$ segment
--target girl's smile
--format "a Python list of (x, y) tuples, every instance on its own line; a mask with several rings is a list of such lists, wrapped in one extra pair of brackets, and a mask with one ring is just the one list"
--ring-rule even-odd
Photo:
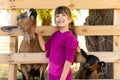
[(65, 14), (56, 14), (55, 19), (56, 25), (60, 27), (63, 27), (68, 26), (69, 22), (68, 16)]

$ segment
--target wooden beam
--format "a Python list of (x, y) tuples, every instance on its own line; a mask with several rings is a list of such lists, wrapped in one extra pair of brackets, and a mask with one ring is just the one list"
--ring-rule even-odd
[(113, 0), (115, 1), (111, 0), (34, 0), (36, 1), (32, 0), (30, 1), (28, 0), (0, 0), (0, 9), (14, 9), (29, 8), (44, 9), (55, 9), (57, 7), (62, 5), (67, 6), (72, 9), (109, 9), (120, 8), (120, 0)]
[(10, 0), (0, 0), (0, 9), (8, 9), (12, 8), (12, 2), (11, 4)]
[(54, 26), (41, 26), (36, 28), (36, 32), (41, 32), (43, 36), (49, 36), (53, 34), (57, 29), (58, 31), (58, 28)]
[(28, 0), (16, 0), (12, 3), (15, 5), (14, 8), (34, 8), (38, 9), (36, 8), (41, 9), (55, 9), (57, 7), (62, 5), (70, 7), (72, 9), (99, 9), (97, 8), (102, 9), (109, 9), (116, 8), (120, 8), (120, 4), (119, 6), (120, 2), (120, 0), (113, 0), (115, 1), (111, 0), (34, 0), (36, 1), (32, 0), (30, 1)]
[[(120, 60), (120, 53), (118, 52), (88, 52), (88, 54), (90, 54), (95, 55), (100, 58), (100, 61), (111, 62), (109, 63), (113, 62), (111, 63), (118, 62), (119, 64)], [(109, 56), (108, 57), (108, 55), (109, 55)]]
[[(21, 64), (36, 63), (48, 63), (48, 59), (45, 57), (45, 53), (43, 52), (39, 52), (41, 53), (18, 53), (4, 54), (0, 54), (0, 64)], [(87, 54), (91, 54), (96, 56), (99, 57), (100, 61), (103, 61), (107, 63), (111, 62), (114, 63), (115, 62), (116, 63), (120, 63), (120, 52), (87, 52)]]
[(69, 0), (34, 0), (36, 1), (32, 0), (30, 1), (28, 0), (17, 0), (13, 3), (15, 4), (15, 8), (30, 8), (43, 9), (54, 9), (58, 6), (61, 5), (68, 5), (69, 4)]
[(71, 8), (76, 9), (107, 9), (120, 8), (120, 4), (119, 6), (120, 0), (113, 0), (115, 1), (111, 0), (68, 0), (71, 1), (69, 5)]
[[(88, 36), (89, 34), (89, 36), (104, 35), (120, 35), (120, 27), (118, 26), (114, 26), (110, 25), (112, 26), (83, 26), (79, 27), (81, 26), (76, 26), (75, 29), (76, 34), (79, 35), (84, 36)], [(51, 34), (57, 30), (57, 27), (49, 26), (40, 26), (42, 27), (37, 27), (36, 30), (36, 32), (42, 32), (43, 37), (44, 36), (48, 36), (53, 35)], [(0, 36), (21, 36), (25, 34), (20, 30), (15, 30), (11, 32), (4, 32), (0, 30)]]
[[(12, 53), (16, 53), (18, 50), (18, 36), (11, 36), (10, 39), (10, 52)], [(10, 63), (9, 68), (8, 80), (16, 80), (17, 76), (17, 65), (13, 65), (11, 64)], [(14, 10), (14, 9), (10, 11), (10, 25), (16, 25), (17, 23), (16, 19), (18, 14), (18, 10)], [(13, 0), (11, 0), (11, 1), (12, 1)], [(13, 15), (14, 15), (14, 16), (13, 17)]]
[(83, 35), (86, 36), (84, 35), (88, 36), (87, 35), (91, 36), (102, 35), (120, 35), (120, 27), (116, 26), (118, 27), (114, 26), (84, 26), (82, 27), (76, 27), (75, 30), (76, 34), (79, 35)]
[(45, 53), (15, 53), (17, 54), (12, 54), (11, 57), (11, 64), (25, 64), (32, 63), (30, 64), (35, 63), (48, 63), (48, 59), (45, 57)]
[(7, 54), (0, 54), (0, 64), (9, 64), (11, 61), (11, 55)]
[(70, 7), (72, 9), (107, 9), (120, 8), (120, 0), (113, 0), (115, 1), (111, 0), (34, 0), (36, 1), (32, 0), (31, 1), (27, 0), (0, 0), (0, 9), (16, 9), (20, 8), (18, 9), (25, 8), (29, 8), (44, 9), (55, 9), (57, 7), (62, 5)]
[[(114, 76), (114, 79), (120, 79), (120, 64), (115, 62), (114, 65), (113, 69), (114, 73), (113, 72)], [(120, 51), (120, 35), (116, 35), (118, 36), (114, 36), (113, 39), (114, 43), (113, 41), (114, 46), (113, 49), (115, 51)], [(114, 25), (120, 26), (120, 21), (119, 23), (120, 17), (120, 10), (119, 9), (117, 10), (118, 9), (114, 10)], [(112, 58), (113, 58), (113, 57), (112, 56)]]
[[(11, 63), (14, 64), (20, 64), (35, 63), (48, 63), (48, 59), (45, 57), (45, 53), (43, 52), (39, 52), (41, 53), (17, 53), (11, 54)], [(118, 62), (119, 64), (120, 60), (120, 52), (87, 52), (87, 54), (90, 54), (95, 55), (100, 58), (100, 61), (111, 62)], [(108, 56), (109, 53), (109, 58)]]

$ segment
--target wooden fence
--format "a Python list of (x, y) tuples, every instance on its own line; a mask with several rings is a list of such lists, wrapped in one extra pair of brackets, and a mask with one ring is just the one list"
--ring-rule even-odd
[[(76, 31), (77, 35), (89, 36), (92, 35), (113, 35), (114, 51), (112, 52), (90, 52), (90, 54), (93, 54), (99, 57), (100, 59), (105, 61), (106, 62), (110, 62), (114, 63), (114, 79), (120, 79), (120, 42), (120, 5), (120, 0), (0, 0), (0, 9), (9, 9), (11, 13), (11, 16), (10, 25), (16, 25), (16, 18), (18, 14), (18, 10), (22, 8), (22, 9), (25, 8), (47, 9), (53, 9), (61, 5), (63, 5), (67, 6), (72, 9), (114, 9), (114, 25), (108, 26), (107, 27), (103, 25), (104, 26), (84, 26), (80, 27), (76, 26)], [(0, 31), (0, 36), (10, 36), (10, 53), (8, 54), (0, 54), (0, 64), (9, 64), (9, 75), (8, 79), (11, 80), (16, 80), (16, 73), (17, 69), (16, 68), (16, 64), (27, 63), (47, 63), (48, 61), (45, 57), (45, 55), (44, 54), (36, 53), (34, 54), (30, 53), (26, 54), (22, 53), (22, 54), (17, 53), (18, 45), (18, 37), (19, 35), (23, 35), (22, 31), (18, 30), (14, 31), (9, 33)], [(52, 27), (47, 27), (43, 26), (45, 27), (40, 27), (36, 29), (37, 30), (39, 31), (40, 29), (39, 28), (44, 31), (43, 32), (42, 35), (51, 35), (56, 28), (51, 26)], [(31, 59), (32, 57), (32, 61)]]

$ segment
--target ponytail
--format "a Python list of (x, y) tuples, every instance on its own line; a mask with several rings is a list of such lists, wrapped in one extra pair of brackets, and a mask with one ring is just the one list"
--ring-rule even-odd
[(70, 24), (69, 22), (69, 30), (72, 31), (73, 34), (76, 38), (77, 36), (75, 32), (75, 28), (74, 23), (72, 20)]

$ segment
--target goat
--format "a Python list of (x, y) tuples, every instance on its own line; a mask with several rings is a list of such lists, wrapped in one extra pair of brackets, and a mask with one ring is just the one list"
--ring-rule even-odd
[[(36, 26), (36, 21), (37, 13), (35, 9), (32, 8), (27, 11), (21, 14), (17, 17), (18, 26), (20, 26), (20, 27), (24, 33), (24, 37), (20, 46), (19, 51), (21, 53), (29, 53), (29, 52), (34, 54), (36, 52), (41, 52), (42, 50), (39, 44), (38, 39), (38, 38), (35, 32)], [(44, 64), (40, 63), (42, 64), (21, 64), (21, 71), (23, 74), (25, 78), (24, 80), (35, 80), (37, 79), (34, 79), (34, 77), (38, 78), (37, 80), (43, 80), (44, 80), (44, 76), (47, 65), (48, 64)]]
[(98, 72), (98, 68), (100, 70), (103, 68), (101, 67), (105, 67), (105, 62), (101, 61), (100, 61), (98, 57), (94, 55), (87, 55), (85, 51), (82, 49), (81, 48), (81, 53), (84, 58), (85, 58), (86, 62), (84, 63), (83, 64), (81, 68), (77, 71), (75, 75), (75, 79), (99, 79), (100, 76), (104, 74), (103, 71)]

